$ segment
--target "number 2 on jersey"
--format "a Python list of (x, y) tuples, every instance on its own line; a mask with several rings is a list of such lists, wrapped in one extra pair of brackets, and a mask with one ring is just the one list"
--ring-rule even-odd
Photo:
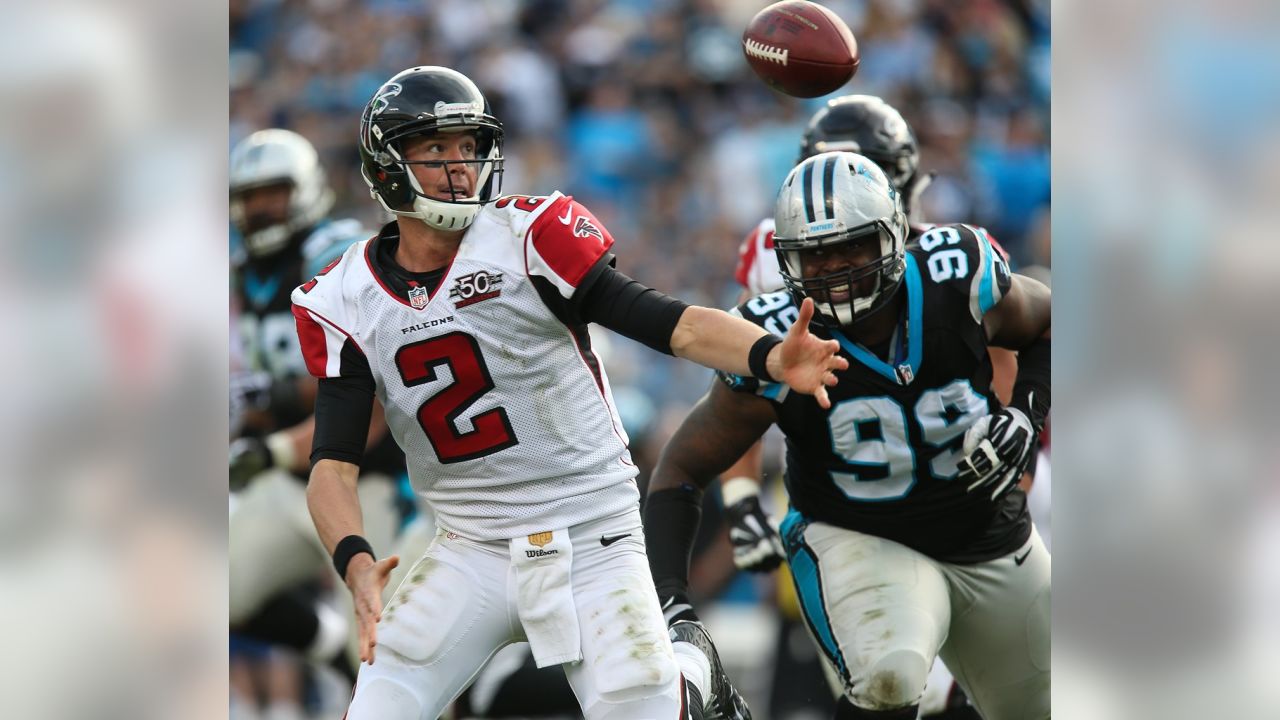
[(441, 463), (453, 463), (476, 459), (501, 451), (518, 443), (505, 409), (500, 406), (471, 417), (472, 431), (461, 432), (455, 424), (459, 416), (495, 387), (476, 340), (466, 333), (455, 332), (402, 346), (395, 355), (396, 365), (403, 381), (408, 388), (437, 380), (436, 368), (448, 365), (454, 381), (426, 400), (417, 412), (417, 418)]

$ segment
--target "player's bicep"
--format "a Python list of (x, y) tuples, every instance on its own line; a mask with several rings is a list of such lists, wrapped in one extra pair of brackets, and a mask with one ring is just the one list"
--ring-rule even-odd
[(323, 460), (335, 460), (360, 466), (369, 437), (374, 401), (372, 378), (349, 377), (323, 378), (318, 383), (314, 433), (311, 458), (313, 464)]
[(1051, 291), (1042, 283), (1029, 277), (1014, 274), (1007, 294), (985, 315), (985, 325), (990, 344), (1000, 347), (1016, 349), (1025, 347), (1039, 338), (1049, 336), (1051, 325)]
[(777, 418), (772, 403), (759, 397), (732, 390), (718, 381), (692, 410), (665, 448), (654, 474), (652, 488), (673, 487), (690, 480), (702, 486), (715, 476), (726, 470), (753, 445)]

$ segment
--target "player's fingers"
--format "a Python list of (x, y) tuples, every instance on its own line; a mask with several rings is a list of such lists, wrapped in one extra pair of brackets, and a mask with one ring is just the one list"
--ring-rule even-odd
[(360, 622), (358, 631), (359, 635), (359, 656), (361, 661), (366, 662), (370, 662), (370, 645), (368, 639), (368, 627), (364, 622)]
[(1011, 470), (1005, 474), (1001, 481), (996, 486), (992, 493), (991, 498), (993, 501), (1000, 497), (1011, 484), (1017, 474), (1016, 471)]
[(797, 320), (789, 331), (795, 333), (806, 332), (814, 313), (814, 305), (811, 298), (806, 297), (802, 302)]
[(820, 385), (813, 394), (815, 398), (823, 409), (830, 409), (831, 405), (825, 386)]
[(837, 354), (832, 356), (832, 358), (828, 366), (833, 369), (838, 370), (845, 370), (849, 368), (849, 363), (847, 359)]
[(838, 382), (836, 375), (831, 371), (826, 371), (823, 376), (823, 384), (827, 386), (835, 386)]

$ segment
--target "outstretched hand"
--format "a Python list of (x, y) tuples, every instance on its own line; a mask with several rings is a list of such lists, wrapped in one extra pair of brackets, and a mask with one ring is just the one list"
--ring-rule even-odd
[(809, 333), (809, 326), (815, 312), (813, 300), (806, 297), (800, 307), (798, 318), (788, 331), (784, 341), (771, 351), (766, 361), (770, 375), (780, 380), (798, 392), (813, 395), (822, 408), (828, 409), (832, 406), (825, 387), (838, 384), (834, 371), (848, 369), (849, 362), (838, 355), (839, 343), (835, 340), (823, 340)]
[(392, 569), (398, 566), (399, 558), (394, 555), (374, 562), (368, 554), (361, 553), (354, 556), (349, 563), (345, 581), (353, 596), (353, 602), (358, 628), (360, 660), (373, 665), (376, 642), (376, 627), (381, 618), (382, 600), (382, 592), (389, 580)]

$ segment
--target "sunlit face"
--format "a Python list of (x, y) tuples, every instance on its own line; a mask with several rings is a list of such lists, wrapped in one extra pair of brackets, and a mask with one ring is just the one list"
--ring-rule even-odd
[[(475, 194), (479, 163), (458, 161), (476, 160), (478, 144), (475, 132), (465, 132), (435, 133), (412, 137), (405, 140), (403, 147), (405, 158), (424, 193), (430, 198), (448, 201), (471, 197)], [(449, 163), (437, 165), (423, 163)]]
[[(872, 233), (848, 242), (826, 248), (801, 251), (800, 258), (802, 277), (806, 279), (816, 278), (866, 266), (881, 258), (880, 234)], [(815, 297), (815, 301), (846, 302), (851, 298), (851, 290), (848, 283), (831, 286), (828, 294), (825, 290), (818, 293), (830, 297)], [(868, 297), (876, 288), (877, 276), (873, 274), (853, 283), (852, 291), (858, 297)]]
[(287, 181), (253, 188), (238, 193), (238, 199), (241, 205), (244, 221), (244, 231), (251, 233), (278, 224), (285, 223), (288, 219), (293, 186)]

